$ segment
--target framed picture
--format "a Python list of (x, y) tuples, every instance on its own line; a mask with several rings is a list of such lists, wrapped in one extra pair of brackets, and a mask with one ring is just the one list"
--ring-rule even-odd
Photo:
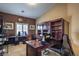
[(30, 29), (29, 27), (30, 30), (35, 30), (35, 25), (30, 25)]
[(14, 28), (13, 23), (4, 23), (4, 29), (9, 29), (10, 30), (14, 29), (13, 26)]

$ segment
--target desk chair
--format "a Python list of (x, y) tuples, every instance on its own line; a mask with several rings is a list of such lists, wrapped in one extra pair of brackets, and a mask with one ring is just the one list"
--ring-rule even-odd
[(73, 56), (74, 54), (72, 50), (71, 43), (67, 34), (64, 34), (63, 36), (63, 40), (61, 49), (59, 50), (55, 48), (50, 48), (50, 49), (59, 53), (63, 56)]
[(63, 41), (61, 47), (58, 49), (50, 46), (48, 49), (50, 49), (46, 51), (48, 51), (51, 50), (58, 53), (62, 56), (74, 56), (74, 54), (72, 50), (71, 43), (67, 34), (64, 34), (63, 37)]

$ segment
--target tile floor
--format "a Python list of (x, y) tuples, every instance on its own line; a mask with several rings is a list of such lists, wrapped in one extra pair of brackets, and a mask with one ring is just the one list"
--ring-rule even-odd
[(26, 56), (26, 44), (20, 44), (18, 45), (9, 45), (8, 48), (8, 53), (3, 54), (6, 56)]
[[(5, 53), (4, 56), (26, 56), (26, 44), (19, 44), (19, 45), (10, 45), (8, 46), (8, 53)], [(49, 53), (48, 53), (48, 56), (58, 56), (58, 54), (55, 52), (53, 51)], [(42, 55), (42, 56), (45, 56), (45, 55)], [(46, 56), (47, 56), (47, 55)]]

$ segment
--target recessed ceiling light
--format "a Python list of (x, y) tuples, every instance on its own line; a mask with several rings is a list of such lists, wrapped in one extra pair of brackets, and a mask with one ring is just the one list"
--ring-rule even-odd
[(28, 5), (37, 5), (37, 3), (28, 3)]

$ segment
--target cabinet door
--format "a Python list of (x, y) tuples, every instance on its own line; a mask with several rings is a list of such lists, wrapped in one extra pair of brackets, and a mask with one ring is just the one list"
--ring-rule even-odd
[(3, 18), (4, 17), (0, 16), (0, 34), (2, 34), (2, 30), (3, 24)]

